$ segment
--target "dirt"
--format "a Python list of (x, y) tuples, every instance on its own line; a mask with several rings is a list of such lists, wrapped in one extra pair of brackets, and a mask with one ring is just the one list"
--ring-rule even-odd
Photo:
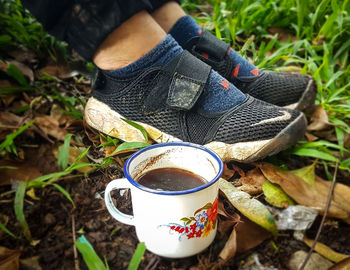
[[(1, 232), (1, 246), (21, 251), (21, 259), (31, 258), (38, 256), (39, 263), (42, 269), (77, 269), (75, 263), (77, 258), (80, 270), (87, 268), (80, 254), (75, 259), (74, 242), (74, 232), (77, 238), (83, 233), (101, 258), (105, 257), (108, 262), (110, 269), (126, 269), (137, 246), (138, 242), (135, 232), (134, 227), (122, 224), (113, 219), (109, 214), (102, 198), (105, 187), (110, 180), (124, 176), (120, 165), (114, 165), (91, 174), (87, 177), (74, 178), (60, 181), (60, 185), (70, 193), (76, 205), (75, 209), (65, 196), (56, 189), (49, 186), (38, 191), (39, 202), (27, 198), (24, 205), (24, 211), (34, 240), (40, 240), (35, 246), (30, 245), (26, 239), (15, 239)], [(235, 258), (226, 263), (221, 269), (238, 269), (253, 263), (252, 254), (257, 254), (260, 262), (265, 266), (273, 266), (279, 269), (287, 269), (288, 260), (295, 251), (302, 250), (309, 251), (308, 247), (303, 243), (294, 239), (292, 231), (283, 231), (276, 237), (266, 240), (258, 246), (241, 254), (237, 254)], [(165, 259), (146, 251), (143, 258), (139, 269), (210, 269), (218, 260), (218, 256), (230, 233), (222, 236), (218, 234), (211, 246), (201, 254), (183, 259)], [(338, 220), (329, 220), (324, 226), (321, 234), (320, 241), (337, 251), (343, 253), (350, 254), (350, 226)], [(8, 228), (16, 228), (15, 234), (20, 236), (20, 228), (18, 224), (14, 224), (13, 206), (12, 201), (6, 204), (2, 203), (2, 213), (9, 216)], [(122, 211), (131, 214), (130, 193), (126, 191), (122, 196), (115, 194), (116, 202)], [(306, 232), (309, 238), (315, 237), (321, 218), (317, 218), (316, 223)], [(43, 170), (50, 171), (49, 164), (53, 164), (55, 158), (46, 153), (47, 164), (40, 165)], [(6, 187), (0, 187), (0, 195), (9, 189)], [(21, 269), (33, 269), (22, 265)], [(219, 223), (224, 219), (220, 215)], [(2, 200), (11, 198), (8, 196)], [(233, 208), (227, 210), (232, 212)]]

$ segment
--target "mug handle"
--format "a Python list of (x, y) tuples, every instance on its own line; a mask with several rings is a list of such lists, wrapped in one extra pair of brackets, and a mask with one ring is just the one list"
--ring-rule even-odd
[(118, 210), (115, 206), (112, 200), (111, 195), (111, 191), (119, 189), (125, 189), (129, 188), (130, 190), (131, 185), (127, 179), (125, 178), (120, 178), (122, 179), (117, 179), (110, 182), (107, 186), (105, 190), (105, 194), (104, 197), (106, 206), (110, 214), (117, 220), (122, 223), (135, 226), (134, 225), (134, 216), (125, 214)]

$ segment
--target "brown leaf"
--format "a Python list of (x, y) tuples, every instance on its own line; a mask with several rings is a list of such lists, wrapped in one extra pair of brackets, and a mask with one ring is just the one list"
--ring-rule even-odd
[(236, 253), (237, 249), (237, 239), (236, 228), (234, 227), (231, 233), (229, 238), (226, 243), (224, 247), (221, 251), (219, 255), (219, 258), (226, 262), (230, 259), (234, 257)]
[(14, 128), (15, 129), (21, 126), (24, 122), (24, 117), (16, 116), (18, 115), (8, 112), (0, 112), (0, 129), (6, 129), (10, 128), (10, 129)]
[(255, 169), (249, 170), (247, 174), (239, 179), (239, 182), (243, 185), (238, 187), (236, 187), (240, 190), (246, 192), (251, 195), (253, 195), (258, 194), (262, 192), (262, 186), (266, 179), (266, 178), (258, 168), (253, 168)]
[(0, 270), (18, 270), (19, 268), (19, 259), (21, 252), (17, 250), (12, 250), (5, 248), (7, 247), (0, 246)]
[(226, 163), (224, 163), (224, 168), (223, 173), (221, 177), (225, 179), (226, 180), (228, 180), (235, 175), (235, 170), (233, 170), (229, 168), (228, 167)]
[(56, 104), (53, 104), (53, 105), (50, 112), (50, 116), (54, 119), (58, 121), (59, 125), (64, 126), (62, 125), (66, 125), (69, 121), (70, 122), (77, 120), (71, 115), (65, 114), (62, 108)]
[[(320, 242), (316, 242), (316, 244), (314, 250), (321, 255), (333, 262), (339, 262), (345, 259), (350, 259), (350, 255), (343, 254), (336, 252), (324, 244)], [(308, 245), (310, 247), (312, 247), (314, 240), (304, 237), (303, 239), (304, 243)]]
[[(279, 184), (283, 190), (299, 204), (311, 207), (315, 207), (322, 215), (324, 212), (328, 194), (330, 188), (331, 182), (323, 180), (319, 177), (316, 177), (314, 186), (311, 186), (299, 177), (288, 171), (283, 171), (274, 165), (267, 163), (259, 163), (259, 167), (267, 179), (273, 183)], [(327, 216), (343, 219), (344, 221), (349, 222), (350, 220), (350, 187), (337, 183), (334, 188), (334, 192), (330, 207)]]
[(47, 134), (59, 140), (64, 140), (64, 137), (67, 133), (64, 129), (59, 126), (59, 121), (53, 118), (52, 116), (45, 115), (43, 116), (39, 116), (35, 117), (35, 124), (40, 127), (41, 130)]
[(284, 29), (279, 27), (275, 27), (273, 26), (268, 28), (268, 32), (273, 35), (278, 34), (278, 40), (283, 42), (290, 41), (290, 40), (295, 41), (296, 39), (296, 37), (288, 32)]
[(26, 65), (22, 63), (15, 60), (12, 60), (7, 63), (15, 65), (19, 70), (20, 70), (22, 74), (26, 77), (32, 82), (34, 81), (34, 74), (31, 68), (30, 68)]
[(317, 105), (315, 110), (312, 116), (311, 117), (311, 125), (310, 123), (307, 127), (307, 130), (314, 131), (318, 131), (326, 129), (329, 125), (333, 125), (328, 121), (328, 116), (326, 112), (321, 105)]
[(349, 270), (350, 268), (350, 257), (349, 257), (345, 259), (344, 259), (341, 261), (335, 264), (327, 270)]
[(308, 132), (306, 132), (305, 135), (308, 141), (311, 142), (315, 141), (319, 139), (318, 137)]
[(1, 174), (0, 182), (0, 186), (10, 185), (15, 181), (29, 181), (41, 176), (42, 175), (36, 167), (33, 167), (23, 162), (14, 161), (0, 160), (0, 176)]
[(241, 222), (238, 223), (236, 227), (237, 237), (237, 252), (241, 253), (251, 249), (257, 246), (267, 239), (273, 236), (272, 235), (272, 234), (260, 226), (253, 222), (243, 216), (242, 218), (241, 216)]
[(48, 75), (56, 77), (58, 78), (65, 79), (73, 77), (77, 75), (78, 73), (77, 71), (73, 70), (68, 66), (49, 65), (39, 70), (39, 75), (41, 76), (45, 73), (50, 74)]
[(21, 266), (28, 270), (42, 270), (42, 269), (39, 263), (39, 256), (35, 256), (33, 257), (28, 258), (24, 259), (21, 259), (20, 262)]
[(8, 52), (7, 53), (14, 58), (19, 62), (26, 63), (24, 62), (29, 63), (36, 62), (36, 54), (32, 51), (29, 49), (25, 47), (22, 47)]
[[(69, 146), (69, 153), (68, 160), (68, 164), (72, 165), (75, 161), (82, 153), (85, 149), (78, 148), (73, 146)], [(95, 167), (89, 166), (85, 166), (87, 167), (78, 168), (77, 171), (81, 172), (86, 174), (91, 172), (91, 171), (95, 170)], [(90, 162), (86, 156), (83, 156), (78, 163), (79, 164), (84, 163), (88, 163)], [(58, 159), (58, 149), (54, 147), (53, 152), (54, 156)]]

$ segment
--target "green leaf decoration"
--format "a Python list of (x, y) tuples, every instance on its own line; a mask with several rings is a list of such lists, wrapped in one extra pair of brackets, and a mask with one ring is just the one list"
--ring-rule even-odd
[(142, 142), (125, 142), (121, 144), (113, 151), (113, 153), (109, 155), (112, 156), (118, 153), (119, 152), (127, 150), (137, 149), (141, 148), (140, 149), (145, 147), (150, 146), (150, 144)]
[(194, 215), (195, 215), (199, 212), (206, 209), (210, 209), (212, 207), (212, 203), (207, 203), (206, 205), (199, 209), (195, 211)]
[(67, 134), (65, 135), (64, 144), (59, 147), (58, 152), (58, 164), (61, 169), (64, 170), (66, 169), (68, 165), (69, 155), (69, 150), (70, 142), (72, 135), (73, 134)]
[(262, 187), (263, 192), (265, 196), (266, 201), (272, 205), (276, 207), (282, 208), (287, 207), (291, 205), (295, 205), (294, 201), (287, 195), (279, 185), (271, 183), (270, 181), (265, 181)]
[(96, 253), (92, 246), (84, 236), (85, 235), (80, 236), (75, 243), (75, 244), (77, 248), (82, 255), (84, 261), (89, 269), (90, 270), (104, 270), (109, 269), (109, 268), (107, 264), (106, 266)]
[(22, 228), (24, 236), (26, 237), (28, 241), (32, 241), (31, 233), (28, 226), (23, 210), (23, 206), (25, 193), (27, 184), (27, 182), (23, 181), (18, 181), (18, 186), (16, 190), (14, 205), (14, 209), (16, 218), (19, 222)]
[(1, 230), (8, 234), (14, 238), (18, 238), (11, 232), (0, 222), (0, 230)]
[(293, 170), (290, 172), (304, 180), (307, 183), (312, 186), (316, 185), (315, 184), (315, 165), (317, 164), (317, 160), (315, 160), (311, 165), (295, 170)]
[(143, 256), (146, 249), (146, 247), (144, 243), (142, 242), (140, 242), (137, 247), (134, 253), (129, 265), (127, 269), (130, 270), (134, 270), (138, 269), (138, 267), (142, 259), (142, 255)]
[(275, 219), (264, 204), (253, 198), (246, 192), (240, 191), (227, 181), (221, 178), (219, 180), (219, 187), (226, 197), (231, 203), (234, 207), (238, 209), (241, 213), (252, 221), (261, 226), (272, 233), (273, 235), (277, 235), (277, 227), (275, 223)]
[(140, 125), (132, 121), (127, 119), (121, 118), (121, 120), (122, 120), (140, 131), (144, 137), (147, 142), (148, 140), (148, 135), (146, 130)]

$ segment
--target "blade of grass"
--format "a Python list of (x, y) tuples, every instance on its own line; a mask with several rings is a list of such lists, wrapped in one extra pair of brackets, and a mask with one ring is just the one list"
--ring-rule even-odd
[(73, 134), (66, 134), (64, 140), (64, 144), (59, 147), (58, 152), (58, 164), (61, 169), (64, 170), (66, 169), (68, 165), (69, 155), (69, 150), (70, 142), (72, 135)]
[(0, 152), (4, 149), (5, 149), (9, 152), (13, 152), (16, 156), (17, 154), (17, 152), (14, 143), (14, 139), (28, 128), (34, 123), (34, 120), (32, 120), (32, 121), (19, 128), (18, 130), (6, 136), (6, 138), (0, 145)]
[(141, 262), (143, 256), (146, 249), (146, 247), (144, 243), (142, 242), (140, 242), (137, 247), (135, 251), (128, 267), (128, 270), (134, 270), (138, 269), (139, 265)]
[(302, 149), (297, 149), (292, 152), (292, 154), (301, 156), (305, 156), (317, 158), (329, 161), (338, 162), (340, 161), (335, 157), (330, 154), (326, 153), (316, 149), (300, 148)]
[(150, 144), (142, 142), (125, 142), (121, 144), (108, 156), (112, 156), (117, 154), (118, 152), (126, 150), (130, 150), (134, 149), (143, 148), (149, 146), (150, 146)]
[(11, 232), (0, 222), (0, 230), (1, 230), (8, 234), (14, 238), (18, 238)]
[(84, 236), (85, 235), (80, 236), (75, 243), (75, 244), (81, 254), (82, 254), (84, 261), (89, 269), (90, 270), (108, 270), (109, 268), (107, 264), (106, 266), (96, 253), (92, 246)]
[(7, 73), (13, 78), (21, 85), (26, 87), (30, 86), (29, 85), (23, 74), (21, 72), (14, 64), (9, 64), (7, 68)]
[(59, 185), (55, 183), (51, 184), (62, 193), (72, 204), (74, 208), (76, 207), (74, 202), (70, 195), (64, 188)]
[(16, 190), (15, 198), (14, 203), (14, 209), (16, 218), (19, 222), (22, 228), (24, 236), (25, 236), (28, 241), (31, 241), (32, 239), (30, 230), (24, 215), (23, 208), (25, 192), (27, 184), (25, 181), (18, 181), (18, 186)]
[(121, 118), (123, 121), (134, 127), (139, 130), (140, 130), (140, 131), (144, 137), (147, 142), (148, 140), (148, 135), (146, 130), (140, 125), (130, 120)]

